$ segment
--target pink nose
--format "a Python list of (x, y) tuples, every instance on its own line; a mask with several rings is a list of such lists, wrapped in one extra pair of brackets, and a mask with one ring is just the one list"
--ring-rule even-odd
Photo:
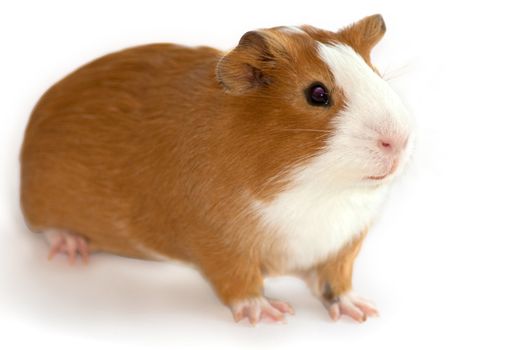
[(388, 153), (400, 153), (406, 146), (407, 142), (407, 138), (403, 138), (399, 137), (400, 138), (392, 137), (382, 137), (378, 139), (378, 146), (383, 152)]
[(380, 147), (386, 150), (391, 149), (392, 147), (391, 142), (388, 140), (379, 140), (379, 143)]

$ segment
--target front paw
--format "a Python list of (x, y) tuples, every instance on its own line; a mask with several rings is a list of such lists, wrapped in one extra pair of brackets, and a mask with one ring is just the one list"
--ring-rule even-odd
[(261, 297), (250, 298), (239, 300), (231, 304), (230, 307), (235, 321), (238, 322), (245, 318), (247, 318), (252, 325), (257, 324), (264, 317), (276, 322), (285, 322), (285, 314), (294, 314), (294, 310), (288, 303), (276, 300), (266, 298), (261, 296)]
[(374, 317), (379, 316), (378, 310), (376, 308), (373, 303), (356, 295), (352, 292), (348, 292), (336, 298), (330, 302), (326, 302), (325, 305), (327, 308), (330, 316), (334, 321), (340, 319), (344, 314), (350, 317), (354, 320), (360, 323), (366, 321), (367, 317)]

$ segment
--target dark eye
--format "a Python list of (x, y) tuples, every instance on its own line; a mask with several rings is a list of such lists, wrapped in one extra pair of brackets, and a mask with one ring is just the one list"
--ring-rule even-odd
[(328, 106), (330, 103), (330, 99), (328, 91), (325, 86), (320, 83), (313, 83), (306, 91), (306, 97), (308, 101), (311, 105), (318, 106)]

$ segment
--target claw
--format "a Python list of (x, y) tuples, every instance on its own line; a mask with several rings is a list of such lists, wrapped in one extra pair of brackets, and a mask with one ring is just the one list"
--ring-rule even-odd
[(77, 241), (79, 249), (78, 249), (80, 253), (82, 260), (85, 265), (88, 264), (89, 260), (89, 250), (87, 244), (85, 240), (79, 237), (77, 237)]
[(340, 309), (338, 304), (336, 302), (329, 307), (329, 314), (331, 318), (331, 319), (335, 321), (339, 319), (341, 315), (340, 314)]
[(50, 244), (50, 248), (48, 256), (48, 260), (52, 260), (61, 250), (63, 245), (65, 242), (62, 236), (57, 236), (56, 238), (52, 239), (48, 239)]

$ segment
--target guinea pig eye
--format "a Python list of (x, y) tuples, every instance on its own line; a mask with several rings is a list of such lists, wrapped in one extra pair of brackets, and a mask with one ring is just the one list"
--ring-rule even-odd
[(320, 83), (313, 83), (306, 91), (306, 96), (307, 100), (311, 105), (318, 106), (328, 106), (330, 103), (330, 99), (328, 91), (325, 86)]

